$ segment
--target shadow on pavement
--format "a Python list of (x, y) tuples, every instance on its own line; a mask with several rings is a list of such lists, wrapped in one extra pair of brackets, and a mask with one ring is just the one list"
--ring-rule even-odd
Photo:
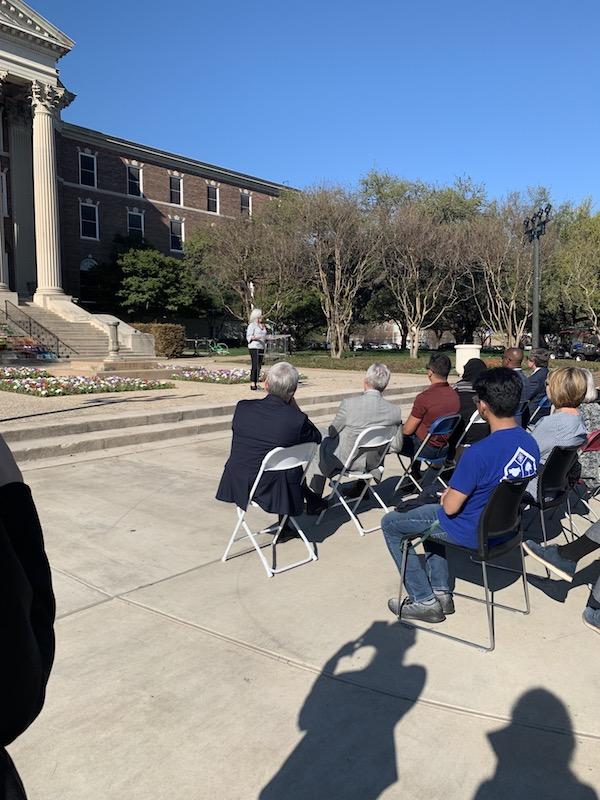
[(570, 763), (575, 747), (575, 743), (570, 716), (563, 702), (547, 690), (536, 688), (522, 695), (513, 708), (511, 721), (508, 726), (487, 735), (497, 758), (497, 766), (493, 777), (480, 785), (472, 800), (530, 800), (535, 797), (545, 800), (598, 800), (598, 796), (592, 787), (580, 782), (571, 770)]
[[(306, 734), (258, 796), (262, 800), (332, 800), (336, 798), (347, 800), (374, 800), (398, 780), (394, 735), (395, 727), (419, 697), (425, 683), (426, 671), (422, 666), (403, 666), (402, 662), (407, 651), (415, 642), (415, 631), (379, 621), (372, 624), (361, 637), (347, 643), (332, 656), (315, 682), (299, 714), (298, 727)], [(366, 647), (375, 651), (364, 669), (334, 673), (341, 659)]]

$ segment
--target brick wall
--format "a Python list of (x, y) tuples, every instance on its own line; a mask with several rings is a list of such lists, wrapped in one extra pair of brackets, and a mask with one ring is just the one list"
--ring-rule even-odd
[[(214, 181), (219, 186), (220, 216), (207, 212), (207, 186), (213, 179), (202, 175), (185, 172), (177, 161), (172, 168), (154, 162), (144, 154), (137, 155), (137, 163), (142, 166), (142, 183), (143, 197), (127, 196), (127, 164), (133, 161), (130, 155), (99, 146), (84, 140), (79, 141), (57, 134), (61, 239), (64, 287), (66, 292), (78, 297), (80, 293), (80, 264), (83, 259), (90, 256), (100, 263), (110, 262), (113, 256), (115, 235), (127, 236), (127, 210), (136, 209), (144, 214), (145, 240), (164, 253), (170, 254), (169, 216), (185, 219), (185, 239), (199, 226), (223, 216), (239, 216), (241, 212), (240, 187), (221, 181)], [(99, 241), (80, 238), (79, 203), (89, 199), (98, 204)], [(97, 176), (97, 188), (79, 185), (79, 151), (96, 154)], [(183, 206), (170, 205), (169, 175), (176, 173), (183, 176)], [(271, 196), (252, 190), (253, 212)]]

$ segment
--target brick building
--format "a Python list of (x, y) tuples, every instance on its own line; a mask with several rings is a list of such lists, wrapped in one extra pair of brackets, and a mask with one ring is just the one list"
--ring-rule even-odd
[[(61, 82), (56, 62), (70, 51), (75, 43), (21, 0), (0, 0), (0, 222), (0, 294), (0, 312), (20, 305), (20, 313), (35, 317), (43, 313), (43, 325), (51, 326), (53, 318), (79, 325), (88, 324), (108, 335), (108, 317), (90, 314), (78, 305), (82, 272), (111, 258), (116, 235), (143, 239), (167, 254), (182, 255), (186, 238), (202, 221), (247, 215), (284, 189), (281, 185), (64, 122), (59, 115), (75, 98)], [(149, 344), (122, 322), (118, 335), (123, 348), (147, 353)]]

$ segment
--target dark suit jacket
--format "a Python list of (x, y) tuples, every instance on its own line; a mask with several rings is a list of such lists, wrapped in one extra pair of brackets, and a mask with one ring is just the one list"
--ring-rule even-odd
[(2, 797), (24, 797), (18, 778), (7, 754), (2, 748), (26, 730), (40, 712), (44, 702), (46, 685), (54, 658), (54, 637), (53, 628), (55, 605), (48, 562), (45, 553), (41, 528), (29, 487), (22, 483), (13, 483), (0, 487), (0, 771), (0, 786), (5, 792)]
[(541, 399), (546, 396), (546, 382), (548, 375), (548, 368), (542, 367), (535, 371), (528, 379), (528, 388), (529, 409), (532, 414), (538, 405)]
[[(258, 473), (263, 459), (268, 452), (276, 447), (286, 447), (309, 442), (321, 443), (321, 434), (304, 413), (275, 396), (267, 395), (263, 400), (242, 400), (237, 404), (232, 423), (233, 437), (230, 456), (225, 466), (216, 497), (220, 500), (233, 503), (246, 510), (250, 491)], [(302, 513), (303, 501), (300, 483), (303, 472), (299, 469), (283, 473), (274, 472), (263, 475), (254, 497), (255, 502), (264, 510), (271, 513), (296, 516)]]

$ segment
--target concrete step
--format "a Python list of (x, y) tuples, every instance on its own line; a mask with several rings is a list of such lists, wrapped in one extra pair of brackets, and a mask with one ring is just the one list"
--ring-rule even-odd
[[(28, 419), (26, 423), (17, 420), (9, 423), (0, 423), (0, 431), (20, 464), (43, 459), (55, 459), (73, 455), (154, 442), (159, 442), (217, 432), (229, 433), (235, 404), (225, 406), (202, 408), (188, 408), (142, 414), (134, 412), (114, 416), (105, 414), (99, 415), (81, 416), (58, 422), (42, 418)], [(331, 421), (339, 405), (340, 399), (357, 393), (346, 393), (342, 395), (302, 398), (302, 406), (314, 422), (324, 425)], [(387, 398), (401, 406), (403, 418), (408, 415), (417, 389), (410, 391), (391, 392)]]

